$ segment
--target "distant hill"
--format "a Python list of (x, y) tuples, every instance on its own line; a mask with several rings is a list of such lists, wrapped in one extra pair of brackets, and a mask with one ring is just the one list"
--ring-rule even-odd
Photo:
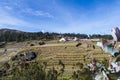
[(10, 32), (19, 33), (23, 33), (23, 31), (11, 29), (6, 28), (2, 28), (1, 30), (0, 28), (0, 34), (5, 34), (3, 33)]
[(79, 34), (71, 33), (65, 33), (61, 34), (61, 33), (48, 32), (42, 33), (44, 32), (26, 32), (18, 30), (4, 28), (2, 29), (0, 29), (0, 42), (3, 42), (8, 41), (6, 42), (14, 41), (18, 41), (19, 43), (19, 41), (34, 40), (48, 40), (59, 39), (61, 37), (72, 38), (76, 37), (80, 39), (85, 39), (90, 38), (94, 39), (92, 38), (99, 38), (112, 39), (112, 36), (110, 35), (103, 35), (97, 34), (89, 35), (89, 38), (87, 34), (83, 34), (77, 33)]
[(54, 36), (53, 35), (52, 37), (52, 33), (46, 32), (47, 33), (37, 32), (26, 32), (18, 30), (4, 28), (2, 29), (0, 29), (0, 42), (3, 42), (8, 41), (6, 42), (15, 41), (19, 41), (17, 42), (21, 41), (32, 40), (36, 40), (47, 39), (45, 40), (49, 39), (53, 39), (53, 37), (55, 38), (56, 36), (55, 37), (56, 34), (59, 35), (56, 33), (54, 33)]

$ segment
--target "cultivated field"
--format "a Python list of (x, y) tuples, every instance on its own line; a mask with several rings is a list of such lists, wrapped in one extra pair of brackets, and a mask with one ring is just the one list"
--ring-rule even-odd
[[(63, 43), (57, 43), (57, 41), (49, 41), (45, 43), (47, 44), (43, 45), (36, 45), (36, 44), (33, 46), (29, 46), (29, 44), (37, 42), (35, 41), (34, 41), (30, 43), (26, 42), (20, 43), (14, 43), (14, 45), (11, 43), (12, 44), (8, 44), (8, 52), (5, 54), (1, 55), (0, 60), (1, 63), (8, 61), (9, 61), (9, 63), (13, 62), (9, 59), (13, 56), (22, 52), (26, 50), (31, 50), (37, 53), (37, 58), (34, 60), (28, 62), (28, 63), (31, 62), (39, 62), (37, 63), (46, 62), (47, 64), (47, 69), (45, 70), (49, 70), (49, 69), (54, 67), (56, 70), (60, 70), (58, 69), (62, 66), (59, 65), (59, 61), (62, 61), (65, 65), (64, 73), (63, 74), (62, 78), (67, 78), (71, 76), (73, 72), (78, 70), (80, 69), (78, 65), (77, 67), (77, 64), (81, 63), (85, 64), (83, 63), (89, 63), (92, 58), (94, 58), (98, 61), (101, 62), (106, 59), (108, 59), (108, 54), (103, 52), (99, 47), (95, 46), (95, 50), (91, 45), (91, 47), (87, 47), (87, 44), (95, 45), (97, 43), (93, 42), (84, 42), (86, 41), (81, 42), (79, 42), (83, 44), (77, 47), (76, 48), (76, 44), (78, 44), (78, 42), (72, 42), (74, 41)], [(92, 54), (87, 58), (83, 58), (91, 51)], [(17, 45), (20, 47), (16, 48), (14, 46), (15, 46)], [(12, 48), (12, 53), (11, 51)], [(13, 49), (14, 47), (14, 51)]]

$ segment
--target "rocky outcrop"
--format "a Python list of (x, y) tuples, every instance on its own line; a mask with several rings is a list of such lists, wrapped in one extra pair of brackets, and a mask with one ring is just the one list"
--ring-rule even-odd
[(27, 50), (27, 51), (24, 52), (20, 54), (18, 54), (11, 58), (13, 61), (17, 60), (26, 61), (30, 61), (36, 58), (37, 56), (35, 52)]

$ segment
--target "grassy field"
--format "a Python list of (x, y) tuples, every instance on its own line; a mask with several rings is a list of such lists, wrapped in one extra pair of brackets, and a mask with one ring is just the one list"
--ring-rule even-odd
[[(13, 55), (18, 54), (26, 50), (31, 50), (37, 53), (37, 58), (34, 60), (29, 62), (39, 62), (37, 63), (46, 62), (47, 64), (47, 69), (45, 70), (49, 70), (49, 69), (54, 67), (56, 70), (60, 70), (58, 69), (62, 67), (59, 64), (60, 59), (65, 65), (64, 74), (63, 73), (62, 78), (67, 78), (71, 76), (73, 72), (78, 70), (80, 69), (79, 66), (76, 65), (79, 63), (89, 63), (92, 58), (94, 58), (98, 61), (100, 62), (104, 60), (104, 59), (108, 59), (108, 54), (103, 52), (99, 47), (95, 46), (95, 49), (92, 48), (94, 47), (91, 47), (87, 48), (87, 44), (95, 45), (95, 43), (89, 42), (80, 42), (83, 44), (77, 47), (76, 48), (76, 44), (79, 42), (72, 42), (74, 41), (63, 43), (57, 43), (57, 41), (47, 41), (45, 45), (41, 45), (27, 46), (23, 46), (23, 42), (21, 48), (16, 51), (13, 52), (15, 53), (8, 53), (5, 55), (10, 57), (15, 56)], [(89, 51), (91, 51), (92, 55), (88, 58), (84, 59), (84, 56), (88, 54)], [(9, 63), (11, 63), (10, 58), (8, 59)], [(0, 57), (0, 62), (2, 59), (2, 57)], [(17, 45), (19, 45), (18, 42)], [(59, 78), (61, 78), (60, 76)]]
[[(93, 55), (88, 59), (86, 59), (89, 63), (90, 58), (94, 57), (95, 58), (98, 60), (101, 60), (105, 58), (108, 58), (108, 54), (103, 53), (103, 52), (100, 48), (96, 46), (96, 47), (94, 50), (92, 47), (88, 48), (86, 47), (87, 45), (85, 42), (81, 43), (83, 44), (78, 47), (76, 47), (77, 42), (69, 42), (65, 43), (58, 43), (48, 44), (41, 46), (35, 46), (32, 48), (30, 48), (38, 53), (38, 56), (36, 60), (39, 61), (43, 61), (41, 60), (45, 61), (49, 61), (49, 64), (56, 65), (56, 63), (58, 60), (62, 60), (66, 65), (73, 65), (77, 63), (78, 62), (82, 62), (83, 64), (83, 58), (90, 50)], [(92, 44), (94, 44), (93, 42)]]

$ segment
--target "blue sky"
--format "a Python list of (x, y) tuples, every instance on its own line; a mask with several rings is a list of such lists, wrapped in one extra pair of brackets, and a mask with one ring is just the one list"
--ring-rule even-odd
[(6, 28), (22, 30), (22, 31), (35, 32), (42, 31), (49, 32), (68, 33), (79, 33), (92, 34), (96, 33), (97, 34), (109, 34), (112, 28), (118, 26), (116, 27), (120, 27), (120, 0), (0, 0), (0, 28)]

